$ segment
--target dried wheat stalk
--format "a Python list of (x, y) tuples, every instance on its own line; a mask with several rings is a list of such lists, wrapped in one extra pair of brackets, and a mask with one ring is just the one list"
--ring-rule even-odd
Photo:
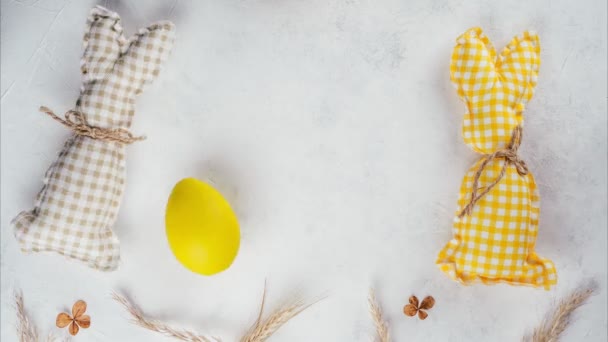
[[(258, 317), (255, 323), (240, 341), (243, 342), (263, 342), (279, 329), (283, 325), (292, 318), (296, 316), (314, 303), (310, 304), (305, 304), (302, 300), (297, 300), (276, 310), (266, 319), (262, 320), (266, 294), (266, 288), (265, 286), (260, 311)], [(125, 307), (132, 317), (133, 323), (149, 330), (161, 333), (167, 336), (175, 338), (183, 341), (194, 342), (204, 342), (221, 341), (219, 338), (202, 335), (186, 330), (173, 328), (160, 321), (152, 319), (146, 318), (141, 310), (131, 303), (128, 299), (113, 292), (113, 299)]]
[(390, 334), (388, 330), (388, 323), (384, 320), (381, 309), (376, 299), (375, 294), (373, 289), (370, 289), (368, 300), (370, 308), (370, 313), (374, 322), (377, 334), (374, 341), (381, 342), (390, 342)]
[(116, 293), (112, 293), (113, 299), (125, 307), (132, 317), (132, 322), (135, 324), (152, 331), (158, 332), (167, 336), (175, 338), (179, 340), (191, 342), (210, 342), (214, 341), (218, 342), (222, 340), (216, 337), (210, 337), (192, 332), (187, 330), (174, 328), (158, 320), (146, 318), (141, 310), (130, 302), (128, 299)]
[[(20, 292), (15, 292), (15, 307), (17, 314), (17, 333), (20, 342), (39, 342), (43, 340), (39, 337), (37, 329), (33, 323), (30, 319), (26, 312), (24, 304), (23, 294), (19, 291)], [(57, 337), (52, 334), (49, 334), (46, 339), (47, 342), (53, 342), (58, 340)]]
[(315, 303), (307, 304), (301, 300), (296, 300), (275, 310), (269, 317), (262, 321), (262, 317), (265, 303), (266, 293), (266, 285), (264, 288), (261, 305), (257, 320), (245, 335), (241, 338), (240, 342), (263, 342), (276, 332), (277, 330), (291, 319), (296, 316)]
[(540, 325), (536, 328), (532, 334), (524, 337), (523, 341), (528, 342), (557, 342), (562, 334), (567, 328), (572, 321), (573, 312), (578, 308), (585, 304), (588, 299), (597, 289), (597, 284), (592, 281), (584, 284), (560, 301), (553, 311), (547, 314)]
[(23, 296), (21, 292), (15, 292), (15, 305), (17, 313), (17, 332), (20, 342), (38, 342), (38, 333), (36, 328), (31, 321), (27, 314), (25, 310)]

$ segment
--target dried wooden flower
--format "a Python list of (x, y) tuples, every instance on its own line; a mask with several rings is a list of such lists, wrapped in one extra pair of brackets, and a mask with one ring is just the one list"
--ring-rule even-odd
[(424, 310), (429, 310), (434, 306), (435, 302), (434, 298), (431, 296), (426, 296), (420, 304), (416, 296), (412, 295), (409, 299), (409, 304), (405, 305), (403, 310), (406, 315), (411, 317), (417, 314), (420, 319), (423, 320), (427, 318), (429, 314)]
[(69, 333), (74, 336), (78, 333), (80, 328), (86, 329), (90, 327), (91, 320), (89, 315), (84, 315), (87, 307), (86, 302), (79, 300), (73, 305), (72, 312), (72, 317), (68, 314), (63, 312), (58, 314), (56, 321), (56, 325), (60, 328), (64, 328), (69, 325)]

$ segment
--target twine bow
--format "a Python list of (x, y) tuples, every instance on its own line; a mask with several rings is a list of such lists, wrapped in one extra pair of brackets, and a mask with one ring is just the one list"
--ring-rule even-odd
[(58, 116), (51, 110), (45, 106), (41, 106), (39, 110), (72, 130), (75, 134), (89, 137), (93, 139), (130, 144), (137, 141), (144, 140), (146, 136), (135, 136), (127, 130), (122, 128), (116, 128), (112, 129), (93, 126), (87, 123), (85, 115), (82, 113), (74, 110), (70, 110), (65, 113), (63, 119)]
[[(522, 127), (518, 125), (513, 131), (510, 143), (508, 147), (485, 156), (483, 161), (476, 172), (474, 178), (470, 199), (468, 203), (460, 213), (459, 218), (463, 217), (471, 214), (476, 203), (495, 186), (496, 186), (505, 175), (507, 166), (510, 164), (514, 165), (521, 176), (527, 175), (529, 171), (525, 163), (517, 154), (523, 135), (523, 131)], [(479, 180), (484, 170), (489, 163), (498, 158), (504, 158), (505, 161), (500, 173), (497, 178), (482, 191), (478, 193), (480, 189), (479, 184)]]

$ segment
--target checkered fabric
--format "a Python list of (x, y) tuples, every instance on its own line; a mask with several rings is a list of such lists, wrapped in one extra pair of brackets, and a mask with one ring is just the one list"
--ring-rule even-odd
[[(116, 269), (120, 259), (119, 242), (112, 230), (119, 208), (125, 184), (125, 145), (118, 142), (98, 140), (74, 134), (65, 144), (58, 157), (45, 174), (44, 185), (37, 198), (34, 209), (20, 213), (13, 221), (14, 232), (23, 252), (52, 251), (83, 262), (95, 269), (109, 271)], [(109, 129), (130, 127), (134, 112), (135, 96), (158, 75), (161, 64), (166, 60), (172, 46), (174, 35), (174, 25), (169, 22), (159, 22), (141, 30), (129, 39), (125, 39), (118, 15), (102, 7), (97, 7), (91, 10), (84, 39), (84, 55), (81, 62), (82, 86), (75, 110), (84, 114), (89, 125)]]
[[(555, 267), (552, 262), (537, 255), (534, 250), (540, 213), (539, 194), (532, 174), (520, 175), (513, 164), (508, 164), (504, 178), (477, 202), (471, 215), (458, 216), (470, 199), (475, 174), (484, 159), (480, 159), (467, 173), (461, 186), (457, 214), (454, 220), (453, 238), (438, 255), (437, 262), (439, 268), (453, 279), (465, 284), (480, 282), (488, 284), (505, 283), (549, 288), (557, 282)], [(497, 55), (491, 43), (480, 28), (472, 28), (458, 38), (451, 60), (451, 79), (467, 107), (463, 125), (463, 136), (465, 143), (477, 152), (487, 155), (509, 146), (514, 128), (523, 124), (522, 113), (526, 104), (532, 98), (540, 63), (540, 47), (538, 38), (534, 33), (526, 32), (514, 38), (501, 54)], [(498, 158), (491, 161), (479, 178), (479, 188), (483, 189), (493, 182), (500, 173), (505, 163), (504, 158)]]

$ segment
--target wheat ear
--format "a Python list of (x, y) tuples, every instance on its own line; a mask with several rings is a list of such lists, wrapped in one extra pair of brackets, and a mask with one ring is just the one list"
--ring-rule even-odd
[(535, 329), (531, 335), (524, 337), (523, 341), (530, 342), (557, 342), (562, 334), (572, 322), (572, 317), (575, 310), (585, 304), (591, 295), (593, 295), (597, 288), (597, 284), (593, 281), (591, 281), (582, 285), (560, 301), (551, 312), (547, 314), (539, 326)]
[(390, 334), (388, 330), (388, 323), (384, 320), (383, 316), (382, 311), (378, 303), (373, 289), (370, 289), (368, 300), (370, 313), (374, 322), (375, 327), (377, 335), (374, 340), (378, 342), (390, 342)]
[(240, 342), (261, 342), (265, 341), (277, 331), (283, 325), (306, 309), (316, 303), (315, 302), (308, 304), (301, 300), (295, 300), (288, 304), (280, 307), (277, 309), (264, 320), (262, 319), (266, 295), (266, 285), (265, 283), (260, 309), (257, 320), (245, 335), (241, 338)]
[[(37, 329), (27, 314), (24, 304), (23, 294), (19, 291), (14, 294), (15, 303), (15, 307), (17, 314), (17, 333), (20, 342), (39, 342), (43, 340), (39, 337)], [(58, 340), (56, 336), (51, 333), (46, 338), (46, 342), (54, 342)], [(68, 341), (67, 337), (64, 341)]]
[(36, 328), (30, 319), (26, 312), (24, 304), (23, 295), (21, 292), (15, 292), (15, 306), (17, 314), (17, 332), (20, 342), (38, 342), (38, 332)]
[(112, 295), (113, 299), (122, 305), (129, 313), (132, 317), (132, 323), (133, 323), (146, 329), (160, 333), (166, 336), (175, 338), (179, 340), (191, 342), (214, 342), (212, 341), (220, 342), (221, 340), (216, 337), (212, 337), (198, 334), (187, 330), (174, 328), (158, 320), (146, 318), (143, 312), (126, 298), (114, 292)]

